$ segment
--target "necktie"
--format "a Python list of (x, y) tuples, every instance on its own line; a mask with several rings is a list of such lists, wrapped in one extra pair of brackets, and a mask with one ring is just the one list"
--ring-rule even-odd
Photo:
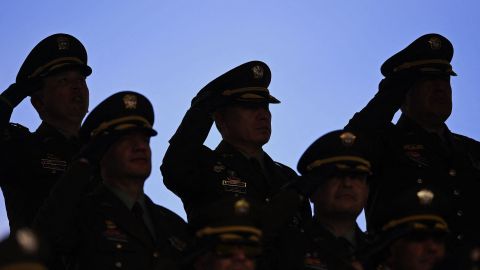
[(136, 201), (133, 205), (132, 210), (133, 215), (140, 221), (143, 223), (143, 210), (139, 203), (137, 202)]
[(142, 224), (144, 229), (151, 235), (151, 233), (146, 224), (143, 218), (143, 215), (144, 213), (142, 208), (138, 202), (137, 203), (136, 201), (131, 210), (133, 214), (140, 223), (141, 224)]

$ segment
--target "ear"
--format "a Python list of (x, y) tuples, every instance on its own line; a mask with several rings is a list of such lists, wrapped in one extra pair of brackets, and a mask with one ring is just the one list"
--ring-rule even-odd
[(215, 111), (213, 114), (213, 118), (215, 122), (215, 124), (219, 132), (222, 134), (226, 131), (226, 124), (225, 117), (224, 113), (218, 112), (220, 111)]
[(37, 92), (37, 93), (32, 94), (30, 101), (32, 105), (41, 117), (44, 113), (45, 109), (45, 105), (42, 93)]
[(414, 83), (410, 88), (405, 95), (403, 102), (400, 109), (401, 109), (401, 112), (407, 115), (408, 115), (411, 107), (412, 101), (414, 97), (412, 96), (414, 95), (416, 90), (415, 85)]

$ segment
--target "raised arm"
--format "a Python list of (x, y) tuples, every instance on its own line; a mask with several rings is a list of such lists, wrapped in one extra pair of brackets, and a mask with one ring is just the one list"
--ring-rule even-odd
[(201, 184), (198, 178), (202, 164), (213, 158), (214, 152), (207, 147), (203, 145), (208, 135), (213, 124), (213, 119), (212, 114), (226, 99), (218, 93), (214, 91), (200, 91), (192, 101), (192, 105), (185, 115), (178, 129), (169, 142), (170, 144), (164, 157), (161, 167), (164, 184), (173, 192), (179, 196), (182, 197), (197, 185)]
[(29, 81), (16, 83), (11, 84), (7, 89), (0, 94), (0, 130), (4, 130), (8, 125), (14, 108), (19, 104), (28, 96), (40, 88), (40, 82), (36, 80)]
[(383, 79), (380, 83), (378, 92), (360, 112), (357, 112), (349, 122), (345, 128), (348, 129), (357, 130), (368, 133), (375, 132), (383, 130), (389, 126), (395, 114), (401, 107), (404, 101), (406, 94), (413, 83), (414, 80), (412, 74), (403, 73)]

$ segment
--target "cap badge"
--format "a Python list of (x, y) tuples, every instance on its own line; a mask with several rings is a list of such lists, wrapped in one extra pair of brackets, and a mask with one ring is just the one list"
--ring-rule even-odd
[(57, 44), (58, 50), (68, 50), (70, 45), (69, 40), (68, 38), (64, 36), (61, 36), (57, 38)]
[(432, 50), (436, 50), (441, 49), (442, 44), (440, 38), (436, 37), (431, 37), (428, 42), (429, 43)]
[(234, 206), (235, 212), (238, 215), (244, 215), (248, 214), (248, 213), (250, 209), (250, 205), (248, 201), (244, 199), (239, 199), (241, 200), (236, 201)]
[(38, 249), (38, 243), (36, 238), (32, 231), (31, 231), (27, 229), (21, 229), (16, 232), (16, 239), (19, 245), (27, 252), (32, 253), (37, 251)]
[(116, 229), (117, 227), (117, 226), (113, 221), (109, 220), (105, 220), (104, 223), (105, 221), (105, 225), (107, 229)]
[(125, 104), (125, 109), (136, 109), (137, 105), (137, 97), (134, 95), (130, 94), (126, 94), (123, 98), (124, 106)]
[(470, 253), (470, 260), (473, 262), (477, 262), (477, 264), (480, 260), (480, 247), (476, 247), (472, 249)]
[(261, 66), (257, 65), (252, 68), (253, 76), (255, 79), (259, 79), (263, 78), (264, 72), (263, 68)]
[(419, 191), (418, 190), (417, 195), (420, 204), (426, 206), (431, 204), (434, 197), (434, 196), (433, 192), (427, 189), (423, 189)]
[(349, 132), (345, 132), (341, 134), (340, 137), (341, 140), (343, 145), (349, 147), (353, 145), (356, 139), (356, 137), (353, 133)]

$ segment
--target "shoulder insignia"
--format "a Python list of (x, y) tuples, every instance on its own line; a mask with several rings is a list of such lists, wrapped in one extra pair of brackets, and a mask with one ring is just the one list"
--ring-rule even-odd
[(108, 240), (118, 242), (128, 242), (128, 238), (126, 234), (122, 232), (114, 222), (110, 220), (104, 220), (105, 225), (105, 229), (103, 232), (103, 236)]

